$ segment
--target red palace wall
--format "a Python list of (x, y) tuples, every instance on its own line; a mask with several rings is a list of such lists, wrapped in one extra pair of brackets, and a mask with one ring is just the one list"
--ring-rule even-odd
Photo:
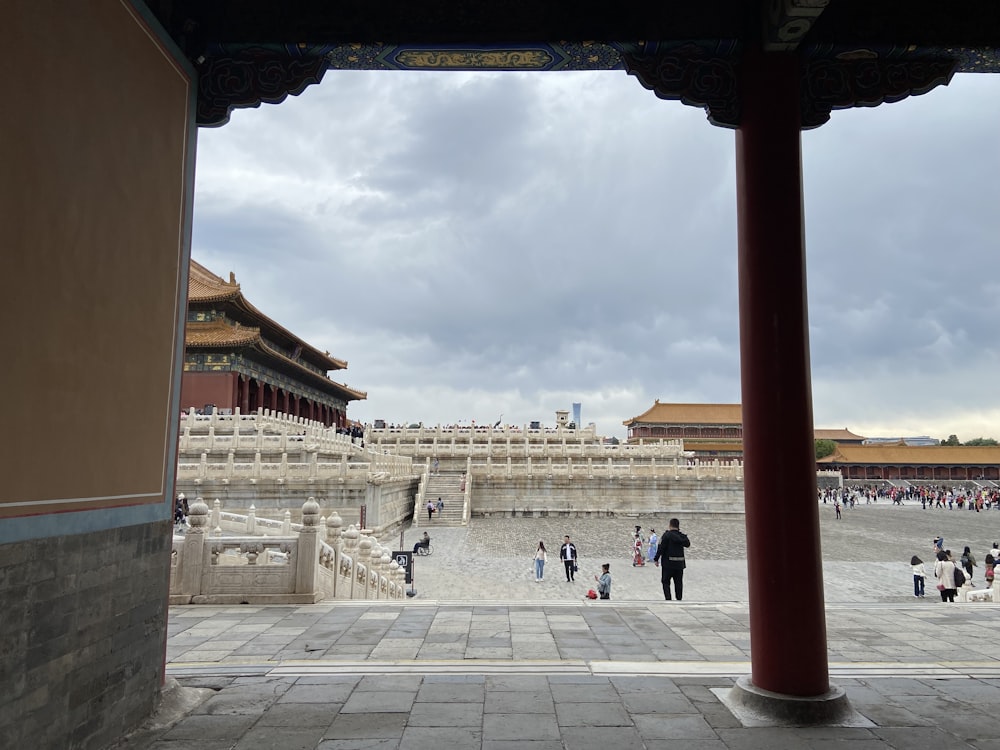
[(207, 404), (213, 404), (220, 409), (232, 409), (239, 405), (234, 402), (236, 374), (231, 372), (185, 372), (182, 377), (181, 398), (181, 409), (186, 411), (192, 408), (201, 409)]

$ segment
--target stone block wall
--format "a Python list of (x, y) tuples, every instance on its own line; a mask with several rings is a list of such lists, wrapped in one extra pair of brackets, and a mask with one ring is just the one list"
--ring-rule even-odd
[(70, 535), (0, 545), (0, 748), (68, 748), (95, 749), (108, 747), (150, 714), (159, 692), (166, 634), (171, 524), (165, 521), (89, 533)]
[(593, 479), (537, 476), (506, 479), (475, 477), (472, 507), (473, 516), (505, 515), (510, 516), (566, 516), (570, 517), (603, 516), (666, 516), (689, 513), (703, 515), (731, 515), (744, 513), (743, 483), (710, 479), (696, 480), (665, 478), (639, 478), (632, 480), (609, 479), (597, 477)]

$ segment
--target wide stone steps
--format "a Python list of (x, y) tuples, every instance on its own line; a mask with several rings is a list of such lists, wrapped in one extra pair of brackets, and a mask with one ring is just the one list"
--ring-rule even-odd
[[(459, 526), (463, 523), (464, 492), (462, 488), (462, 472), (440, 472), (429, 477), (425, 487), (423, 507), (415, 509), (415, 515), (419, 513), (419, 524), (424, 525)], [(441, 513), (435, 512), (432, 520), (428, 521), (426, 510), (426, 504), (428, 500), (436, 503), (439, 497), (444, 503), (444, 508)]]

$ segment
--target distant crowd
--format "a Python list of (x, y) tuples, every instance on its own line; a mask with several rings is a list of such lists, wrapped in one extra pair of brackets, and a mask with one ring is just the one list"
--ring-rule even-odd
[(929, 507), (942, 509), (979, 511), (994, 509), (1000, 510), (1000, 490), (993, 488), (971, 487), (933, 487), (924, 485), (900, 487), (889, 485), (865, 485), (860, 487), (842, 488), (827, 488), (819, 491), (820, 498), (824, 504), (833, 503), (839, 515), (839, 507), (852, 508), (861, 503), (870, 504), (882, 501), (901, 506), (906, 502), (919, 502), (925, 510)]

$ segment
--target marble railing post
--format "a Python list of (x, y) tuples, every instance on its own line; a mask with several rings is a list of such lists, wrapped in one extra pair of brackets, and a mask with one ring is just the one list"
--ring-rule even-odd
[(319, 506), (315, 499), (310, 497), (302, 507), (302, 527), (299, 533), (297, 546), (295, 594), (315, 594), (317, 590), (317, 583), (319, 556)]
[(349, 572), (349, 586), (346, 592), (348, 598), (353, 599), (356, 588), (356, 582), (357, 578), (356, 574), (358, 561), (357, 552), (360, 533), (352, 523), (343, 533), (343, 554), (347, 555), (351, 560), (354, 567)]
[(364, 578), (359, 582), (363, 584), (363, 597), (356, 597), (352, 595), (352, 598), (362, 598), (366, 599), (371, 598), (369, 595), (369, 583), (370, 577), (369, 573), (371, 557), (372, 539), (366, 535), (361, 535), (358, 542), (358, 548), (355, 559), (356, 567), (354, 577), (356, 582), (362, 568), (366, 569), (365, 570)]
[(373, 539), (369, 562), (369, 586), (374, 589), (372, 598), (376, 599), (380, 597), (380, 585), (382, 554), (382, 547)]
[(179, 556), (178, 566), (181, 577), (179, 593), (186, 597), (193, 597), (201, 594), (202, 568), (204, 563), (205, 549), (205, 541), (208, 519), (208, 507), (199, 496), (189, 507), (188, 521), (189, 525)]

